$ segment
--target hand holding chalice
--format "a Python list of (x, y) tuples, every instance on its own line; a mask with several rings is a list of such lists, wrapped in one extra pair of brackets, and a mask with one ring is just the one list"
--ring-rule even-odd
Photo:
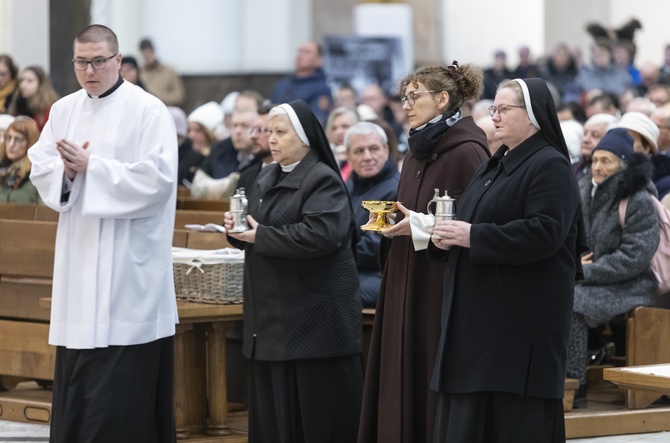
[(390, 201), (362, 201), (362, 207), (374, 214), (376, 217), (371, 217), (369, 221), (365, 225), (361, 226), (361, 230), (376, 231), (381, 231), (392, 226), (389, 219), (389, 215), (397, 211), (397, 207), (396, 202)]

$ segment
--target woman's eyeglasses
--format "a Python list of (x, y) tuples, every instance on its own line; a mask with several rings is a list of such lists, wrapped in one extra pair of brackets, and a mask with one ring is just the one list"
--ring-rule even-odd
[(9, 144), (13, 141), (15, 143), (22, 143), (26, 141), (26, 138), (25, 138), (21, 136), (11, 136), (7, 134), (3, 136), (5, 143)]
[(490, 106), (488, 109), (490, 116), (493, 117), (497, 111), (501, 117), (502, 116), (505, 115), (509, 110), (511, 108), (524, 108), (525, 110), (525, 106), (521, 106), (504, 104), (501, 104), (497, 106)]
[(420, 90), (422, 91), (416, 90), (418, 91), (412, 91), (406, 95), (400, 98), (401, 103), (404, 107), (405, 103), (407, 103), (411, 106), (415, 106), (414, 105), (416, 101), (416, 95), (420, 94), (429, 93), (435, 93), (440, 91), (432, 90)]

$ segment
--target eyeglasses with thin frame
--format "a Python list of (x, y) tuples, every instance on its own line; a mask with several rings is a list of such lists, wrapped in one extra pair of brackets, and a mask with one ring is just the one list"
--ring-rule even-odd
[(259, 136), (264, 134), (270, 131), (269, 128), (265, 127), (250, 127), (248, 131), (249, 136), (252, 136), (257, 133)]
[(521, 106), (504, 104), (501, 104), (497, 106), (490, 106), (488, 109), (490, 116), (493, 117), (497, 111), (500, 116), (504, 115), (508, 112), (510, 108), (524, 108), (525, 110), (525, 106)]
[(106, 58), (102, 57), (95, 58), (92, 60), (81, 59), (77, 58), (72, 60), (73, 65), (76, 70), (83, 71), (87, 69), (88, 64), (91, 64), (94, 70), (100, 70), (105, 68), (108, 61), (115, 57), (118, 53), (118, 52)]
[(440, 91), (434, 90), (415, 90), (417, 91), (412, 91), (406, 95), (400, 98), (401, 104), (404, 106), (406, 102), (407, 103), (411, 106), (415, 106), (414, 105), (416, 101), (416, 95), (418, 94), (431, 93), (435, 93)]
[(4, 134), (3, 138), (4, 138), (5, 143), (10, 144), (12, 141), (17, 144), (22, 143), (26, 141), (26, 138), (25, 138), (21, 136), (11, 136), (7, 134)]

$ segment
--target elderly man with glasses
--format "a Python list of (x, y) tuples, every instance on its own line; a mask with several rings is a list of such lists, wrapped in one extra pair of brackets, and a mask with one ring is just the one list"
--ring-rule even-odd
[(174, 341), (175, 325), (178, 321), (172, 271), (171, 248), (175, 215), (178, 153), (173, 120), (166, 107), (159, 99), (123, 80), (119, 73), (122, 58), (115, 33), (103, 25), (90, 25), (75, 37), (73, 67), (82, 89), (57, 101), (39, 140), (28, 152), (32, 165), (31, 179), (46, 204), (60, 213), (56, 241), (49, 343), (56, 346), (56, 355), (50, 439), (53, 443), (86, 441), (105, 442), (176, 442), (173, 402)]

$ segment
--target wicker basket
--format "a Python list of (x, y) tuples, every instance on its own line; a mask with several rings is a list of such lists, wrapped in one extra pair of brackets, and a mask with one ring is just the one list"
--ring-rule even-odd
[(227, 248), (215, 250), (201, 250), (181, 248), (172, 248), (175, 291), (178, 299), (196, 302), (220, 304), (231, 304), (242, 303), (242, 298), (244, 258), (244, 251), (232, 248)]

